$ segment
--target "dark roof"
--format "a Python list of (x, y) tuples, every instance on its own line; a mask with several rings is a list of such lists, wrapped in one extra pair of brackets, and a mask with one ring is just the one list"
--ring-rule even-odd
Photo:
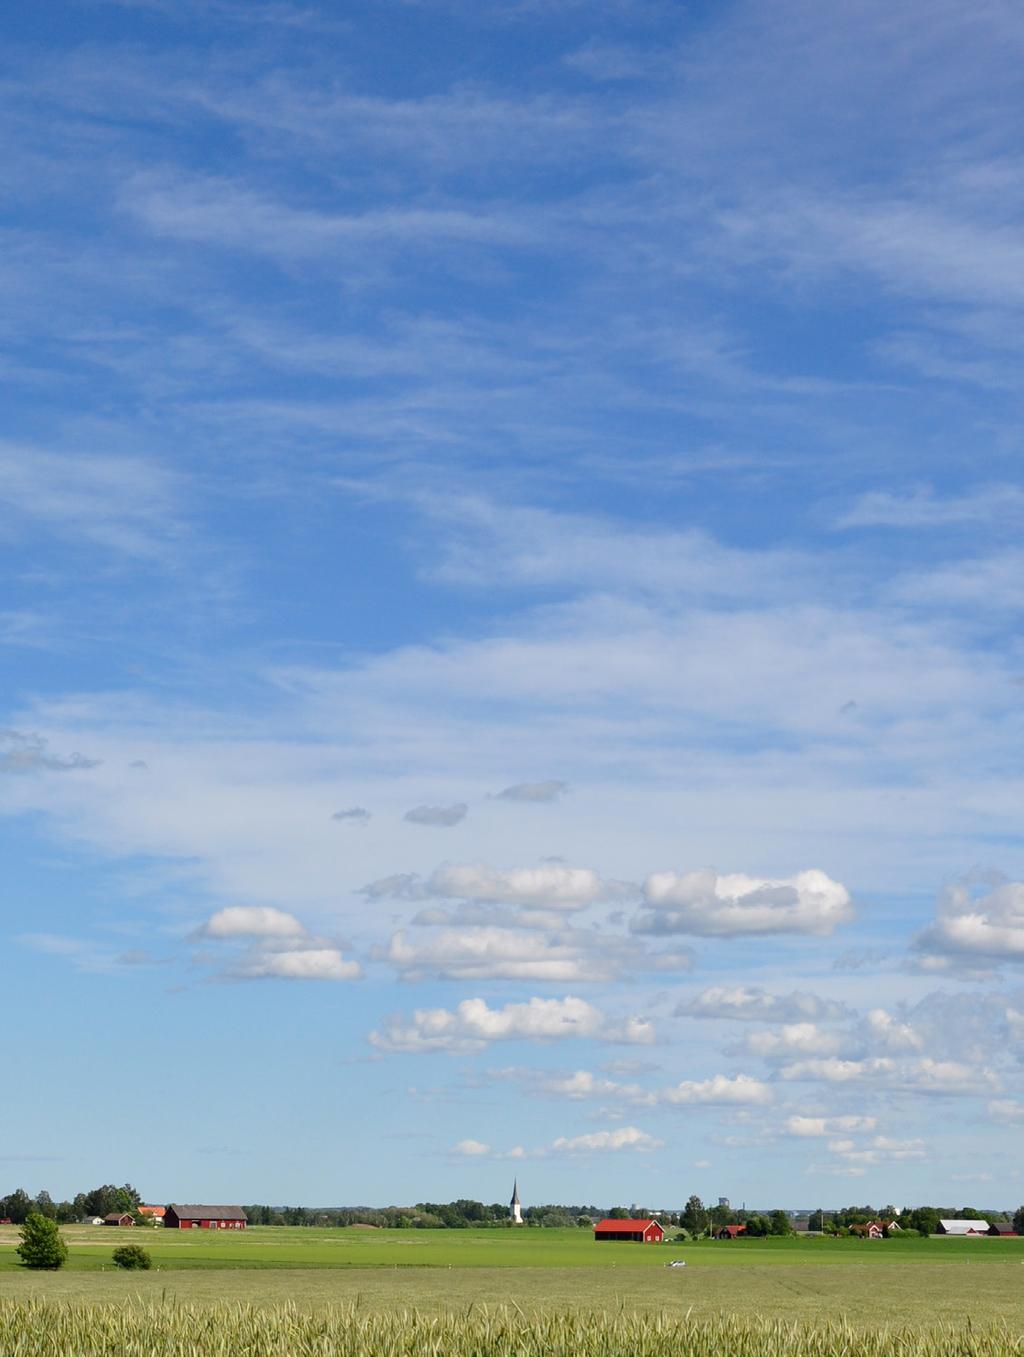
[(178, 1218), (191, 1220), (212, 1219), (235, 1220), (247, 1221), (247, 1216), (241, 1207), (228, 1205), (178, 1204), (171, 1203), (167, 1209), (173, 1211)]
[(517, 1188), (517, 1178), (514, 1182), (514, 1186), (513, 1195), (510, 1204), (512, 1206), (521, 1205)]
[(126, 1218), (131, 1219), (131, 1213), (126, 1211), (114, 1212), (109, 1213), (104, 1216), (104, 1221), (118, 1221)]
[(1016, 1232), (1012, 1223), (1008, 1222), (994, 1222), (990, 1227), (990, 1233), (994, 1232), (1003, 1235), (1016, 1236)]

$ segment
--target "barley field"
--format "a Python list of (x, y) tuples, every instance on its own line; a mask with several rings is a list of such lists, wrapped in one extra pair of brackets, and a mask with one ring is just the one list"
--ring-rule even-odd
[(45, 1357), (66, 1353), (81, 1357), (331, 1357), (631, 1357), (904, 1357), (993, 1357), (1024, 1353), (1022, 1334), (1004, 1325), (964, 1323), (928, 1331), (910, 1327), (857, 1329), (841, 1321), (804, 1323), (748, 1318), (641, 1315), (603, 1311), (526, 1316), (514, 1308), (429, 1316), (412, 1310), (365, 1314), (356, 1306), (308, 1312), (288, 1304), (262, 1308), (240, 1305), (202, 1307), (173, 1304), (56, 1304), (36, 1301), (0, 1301), (0, 1351), (7, 1357)]

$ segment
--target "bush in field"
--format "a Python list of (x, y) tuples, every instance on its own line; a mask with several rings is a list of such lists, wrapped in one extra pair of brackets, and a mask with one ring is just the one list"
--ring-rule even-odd
[(121, 1246), (113, 1250), (113, 1261), (116, 1267), (129, 1270), (149, 1270), (152, 1266), (151, 1257), (145, 1248), (135, 1244)]
[(35, 1269), (55, 1270), (60, 1268), (66, 1260), (68, 1253), (67, 1247), (54, 1220), (34, 1212), (28, 1215), (20, 1232), (22, 1243), (16, 1248), (24, 1266)]

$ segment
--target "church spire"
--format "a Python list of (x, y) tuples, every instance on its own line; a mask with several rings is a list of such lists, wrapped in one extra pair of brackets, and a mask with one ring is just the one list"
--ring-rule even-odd
[(510, 1204), (510, 1218), (513, 1224), (523, 1224), (520, 1199), (518, 1192), (517, 1177), (514, 1181), (513, 1195)]

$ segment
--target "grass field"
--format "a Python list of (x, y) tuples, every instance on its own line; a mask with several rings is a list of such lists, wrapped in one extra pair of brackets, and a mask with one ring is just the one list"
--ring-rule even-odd
[[(512, 1305), (531, 1315), (568, 1312), (721, 1316), (807, 1322), (843, 1318), (859, 1329), (890, 1325), (934, 1329), (945, 1324), (961, 1325), (968, 1314), (977, 1322), (1001, 1321), (1024, 1332), (1024, 1240), (783, 1240), (655, 1246), (596, 1244), (585, 1231), (392, 1231), (265, 1228), (236, 1233), (122, 1231), (69, 1227), (64, 1232), (72, 1252), (67, 1268), (56, 1274), (31, 1273), (16, 1266), (16, 1229), (0, 1229), (0, 1301), (38, 1299), (67, 1302), (168, 1300), (208, 1307), (227, 1302), (272, 1306), (288, 1301), (305, 1313), (348, 1303), (374, 1314), (410, 1309), (430, 1315)], [(144, 1243), (155, 1259), (150, 1273), (119, 1273), (109, 1264), (112, 1247), (127, 1241)], [(665, 1268), (671, 1258), (686, 1258), (686, 1269)]]

